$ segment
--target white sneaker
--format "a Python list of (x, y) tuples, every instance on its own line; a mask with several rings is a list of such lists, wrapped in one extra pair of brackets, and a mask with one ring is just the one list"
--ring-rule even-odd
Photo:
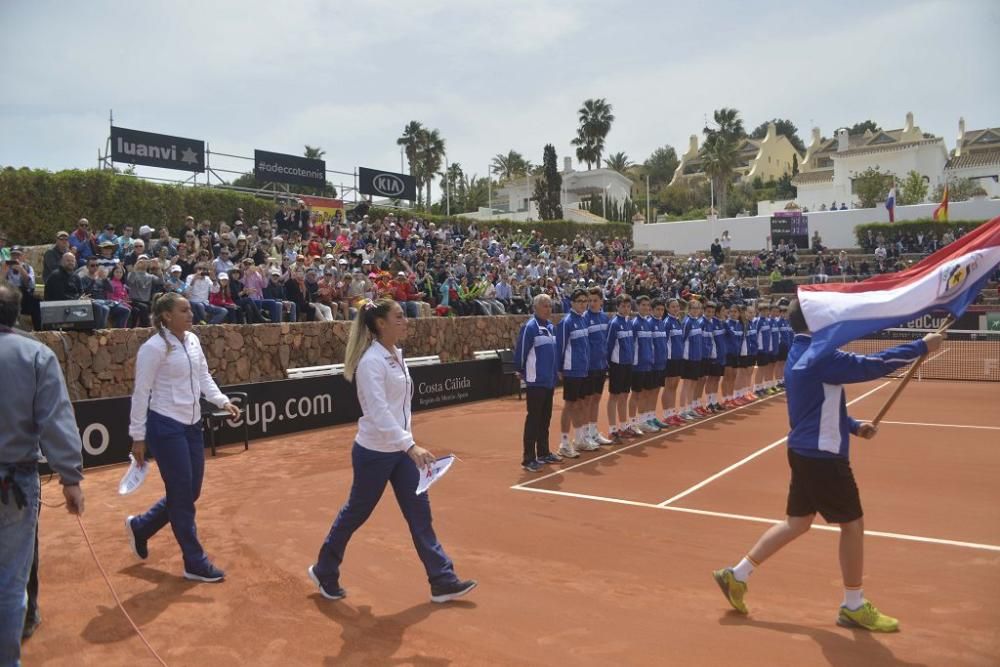
[(601, 445), (609, 445), (613, 444), (613, 441), (599, 432), (596, 432), (595, 436), (593, 437), (594, 441)]
[(626, 430), (637, 436), (643, 436), (647, 433), (639, 427), (635, 425), (630, 425)]
[(560, 446), (557, 452), (561, 457), (566, 458), (575, 458), (579, 457), (579, 453), (575, 449), (571, 443), (565, 443)]
[(586, 436), (575, 443), (575, 447), (580, 450), (585, 451), (593, 451), (599, 449), (599, 444), (594, 440), (588, 436)]

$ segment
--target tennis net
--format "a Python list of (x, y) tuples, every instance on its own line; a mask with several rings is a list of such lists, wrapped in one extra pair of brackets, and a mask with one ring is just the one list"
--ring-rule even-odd
[[(1000, 382), (1000, 332), (981, 330), (949, 330), (941, 348), (927, 357), (916, 373), (915, 379), (927, 379), (961, 381), (987, 381)], [(916, 340), (933, 331), (907, 328), (895, 328), (884, 330), (845, 345), (842, 349), (861, 354), (872, 354), (897, 345)], [(908, 365), (894, 373), (894, 377), (903, 376), (908, 369)]]

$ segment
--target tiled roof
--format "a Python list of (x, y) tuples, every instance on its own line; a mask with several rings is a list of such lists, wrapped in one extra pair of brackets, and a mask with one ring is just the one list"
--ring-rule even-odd
[(816, 183), (833, 182), (834, 172), (831, 168), (826, 170), (818, 170), (807, 172), (801, 172), (793, 177), (791, 181), (793, 185), (811, 184)]
[(854, 156), (868, 153), (887, 152), (897, 150), (907, 149), (913, 147), (941, 143), (943, 140), (937, 136), (917, 141), (885, 143), (879, 144), (871, 144), (849, 149), (847, 151), (830, 153), (830, 157), (835, 157)]
[(954, 169), (969, 168), (987, 166), (1000, 166), (1000, 149), (993, 151), (976, 151), (968, 153), (958, 157), (952, 157), (946, 164), (945, 169)]
[(965, 132), (962, 143), (963, 149), (970, 147), (982, 146), (987, 147), (991, 144), (1000, 143), (1000, 128), (985, 128), (985, 129), (969, 131)]

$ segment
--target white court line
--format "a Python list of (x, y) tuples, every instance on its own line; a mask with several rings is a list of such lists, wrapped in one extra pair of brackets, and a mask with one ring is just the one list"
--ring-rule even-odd
[(647, 445), (661, 438), (679, 433), (696, 426), (704, 424), (718, 418), (733, 414), (747, 408), (760, 405), (772, 399), (785, 395), (780, 393), (757, 400), (750, 404), (708, 417), (689, 424), (680, 428), (664, 431), (651, 437), (626, 446), (614, 449), (602, 455), (582, 461), (578, 463), (555, 471), (537, 478), (533, 478), (515, 485), (509, 488), (517, 489), (563, 474), (576, 468), (596, 462), (609, 457), (614, 456), (638, 446)]
[[(511, 487), (515, 490), (561, 496), (624, 505), (718, 518), (768, 524), (778, 524), (784, 521), (777, 519), (672, 506), (657, 505), (650, 503), (546, 489), (526, 487)], [(898, 540), (957, 547), (994, 552), (1000, 552), (1000, 545), (987, 544), (880, 531), (866, 530), (864, 535)], [(814, 523), (811, 529), (832, 532), (840, 532), (840, 527)]]
[[(714, 481), (738, 468), (787, 441), (787, 436), (778, 440), (752, 453), (741, 460), (733, 464), (691, 487), (660, 503), (658, 506), (665, 507), (686, 496), (700, 489)], [(887, 381), (847, 403), (847, 407), (858, 402), (871, 395), (892, 383), (892, 381)]]
[(1000, 430), (1000, 427), (996, 426), (965, 425), (933, 423), (912, 422), (896, 421), (882, 421), (881, 424), (905, 425), (912, 426), (941, 427), (950, 428), (971, 429), (994, 430)]

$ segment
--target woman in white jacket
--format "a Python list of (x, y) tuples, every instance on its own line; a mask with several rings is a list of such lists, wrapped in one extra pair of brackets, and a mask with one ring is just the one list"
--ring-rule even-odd
[(224, 573), (209, 561), (198, 539), (195, 523), (195, 502), (200, 494), (204, 471), (204, 452), (200, 400), (202, 395), (235, 418), (241, 413), (219, 389), (211, 376), (198, 337), (189, 331), (193, 318), (190, 302), (178, 293), (167, 293), (153, 304), (153, 324), (157, 332), (141, 346), (137, 356), (129, 433), (133, 442), (132, 453), (138, 465), (144, 465), (147, 446), (156, 460), (167, 494), (143, 515), (126, 517), (126, 530), (133, 551), (141, 560), (148, 557), (147, 541), (169, 523), (182, 551), (185, 579), (206, 582), (222, 581)]
[(411, 405), (413, 384), (398, 344), (406, 335), (407, 321), (399, 304), (389, 298), (365, 302), (359, 309), (353, 324), (345, 355), (344, 377), (355, 383), (362, 413), (352, 451), (354, 478), (347, 503), (341, 509), (320, 550), (316, 564), (308, 568), (308, 575), (326, 599), (337, 600), (347, 596), (339, 581), (340, 569), (348, 542), (353, 534), (368, 518), (380, 499), (387, 483), (391, 484), (428, 577), (432, 602), (445, 602), (463, 596), (477, 586), (474, 580), (461, 581), (455, 574), (453, 565), (434, 533), (428, 494), (415, 494), (421, 473), (418, 467), (427, 467), (436, 460), (429, 451), (415, 444), (411, 431)]

